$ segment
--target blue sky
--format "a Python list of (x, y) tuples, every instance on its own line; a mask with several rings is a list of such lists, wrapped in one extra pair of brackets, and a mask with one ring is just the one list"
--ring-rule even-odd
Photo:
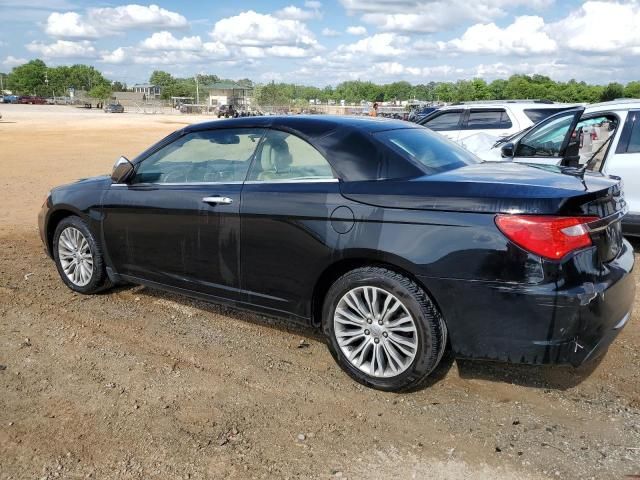
[(171, 0), (151, 3), (107, 3), (98, 1), (52, 0), (0, 0), (0, 71), (9, 71), (12, 67), (33, 58), (41, 58), (51, 65), (91, 63), (112, 79), (133, 83), (146, 81), (153, 70), (162, 69), (180, 77), (209, 72), (226, 78), (250, 78), (256, 82), (289, 81), (321, 86), (351, 79), (371, 80), (380, 83), (399, 80), (421, 83), (482, 77), (487, 79), (504, 78), (514, 73), (545, 74), (559, 81), (574, 78), (594, 83), (623, 82), (640, 79), (640, 5), (637, 0), (600, 1), (518, 0), (283, 0), (204, 2)]

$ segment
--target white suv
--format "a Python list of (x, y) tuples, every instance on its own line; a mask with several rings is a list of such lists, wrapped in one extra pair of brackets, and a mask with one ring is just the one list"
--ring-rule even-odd
[(494, 144), (488, 149), (473, 151), (476, 155), (485, 160), (509, 160), (519, 162), (578, 167), (582, 169), (620, 177), (624, 181), (625, 198), (630, 212), (623, 218), (623, 230), (626, 235), (640, 236), (640, 99), (623, 99), (571, 109), (551, 116), (525, 131), (506, 139), (495, 138)]
[(458, 103), (442, 107), (422, 119), (418, 123), (439, 133), (456, 142), (461, 142), (467, 137), (483, 133), (498, 137), (506, 137), (522, 130), (536, 123), (553, 114), (571, 107), (572, 105), (554, 103), (547, 101), (531, 101), (509, 100), (507, 101), (472, 102)]

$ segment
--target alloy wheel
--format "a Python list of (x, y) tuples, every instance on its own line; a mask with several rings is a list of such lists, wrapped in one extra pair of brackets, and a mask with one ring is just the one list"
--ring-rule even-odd
[(403, 303), (388, 291), (372, 286), (360, 286), (352, 289), (345, 293), (338, 303), (334, 313), (334, 329), (337, 342), (342, 352), (350, 363), (361, 371), (373, 377), (383, 378), (396, 376), (408, 369), (414, 360), (418, 349), (418, 336), (415, 321)]
[(84, 235), (79, 229), (70, 226), (64, 229), (60, 234), (58, 241), (58, 255), (61, 267), (69, 281), (80, 287), (86, 286), (90, 282), (93, 275), (93, 271), (94, 263), (90, 245)]

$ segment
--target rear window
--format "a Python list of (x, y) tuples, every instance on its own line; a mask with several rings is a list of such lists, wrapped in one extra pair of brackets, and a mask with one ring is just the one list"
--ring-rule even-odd
[(507, 113), (504, 109), (498, 109), (494, 110), (471, 110), (469, 116), (466, 129), (507, 129), (512, 127), (512, 123)]
[(559, 108), (544, 108), (524, 109), (525, 114), (534, 124), (539, 122), (554, 114), (558, 113), (569, 108), (574, 108), (572, 107), (565, 108), (557, 109)]
[(375, 137), (404, 157), (409, 159), (420, 166), (425, 173), (430, 175), (448, 171), (468, 165), (482, 162), (477, 157), (468, 151), (438, 134), (422, 128), (404, 129), (390, 130), (376, 133)]

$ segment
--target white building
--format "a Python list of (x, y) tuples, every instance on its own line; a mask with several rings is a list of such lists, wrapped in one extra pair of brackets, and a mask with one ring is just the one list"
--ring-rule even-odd
[(233, 82), (225, 81), (227, 82), (216, 82), (205, 87), (209, 95), (209, 106), (216, 107), (223, 105), (231, 105), (240, 110), (251, 108), (251, 103), (253, 92), (253, 87), (243, 85)]
[(145, 98), (149, 100), (160, 98), (161, 94), (161, 87), (156, 85), (148, 84), (136, 84), (131, 87), (131, 91), (136, 93), (140, 93), (144, 94)]

